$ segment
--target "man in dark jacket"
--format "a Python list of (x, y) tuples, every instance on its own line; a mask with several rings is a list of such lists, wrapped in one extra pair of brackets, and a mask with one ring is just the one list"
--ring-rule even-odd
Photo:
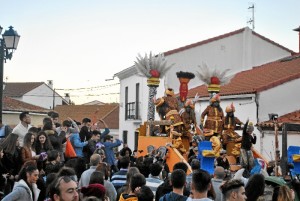
[(101, 135), (99, 131), (98, 130), (94, 130), (93, 132), (92, 130), (92, 137), (88, 140), (88, 144), (83, 148), (84, 158), (88, 161), (91, 156), (95, 151), (98, 147), (97, 148), (97, 144), (100, 140), (100, 135)]
[(160, 201), (185, 201), (189, 198), (188, 197), (183, 195), (184, 188), (186, 181), (186, 174), (183, 170), (180, 169), (174, 170), (171, 175), (171, 183), (173, 187), (173, 191), (163, 196), (158, 200)]

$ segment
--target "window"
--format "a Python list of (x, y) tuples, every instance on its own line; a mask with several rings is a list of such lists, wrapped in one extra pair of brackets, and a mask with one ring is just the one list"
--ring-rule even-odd
[(128, 100), (128, 96), (129, 92), (128, 91), (128, 87), (125, 88), (125, 120), (132, 120), (141, 119), (140, 115), (139, 104), (140, 106), (139, 100), (140, 102), (139, 98), (140, 84), (138, 83), (136, 83), (136, 88), (135, 101), (133, 102), (129, 102)]
[(123, 131), (123, 143), (126, 144), (127, 144), (127, 143), (128, 139), (127, 141), (128, 137), (128, 131)]
[(129, 119), (128, 118), (128, 87), (125, 87), (125, 120)]
[(127, 108), (126, 112), (127, 114), (127, 118), (125, 119), (136, 119), (135, 116), (136, 118), (135, 105), (136, 105), (135, 102), (129, 102), (131, 103), (127, 103), (126, 105), (127, 107), (125, 108)]
[(137, 151), (138, 147), (138, 140), (139, 132), (135, 132), (134, 145), (134, 149), (136, 149)]
[(138, 82), (136, 85), (136, 102), (135, 100), (136, 104), (135, 117), (136, 119), (140, 119), (139, 108), (139, 91), (140, 85)]

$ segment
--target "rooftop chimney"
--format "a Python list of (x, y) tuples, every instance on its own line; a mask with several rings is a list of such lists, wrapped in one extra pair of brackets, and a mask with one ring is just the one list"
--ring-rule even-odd
[(52, 90), (53, 88), (53, 80), (46, 80), (48, 81), (47, 84)]
[(69, 105), (70, 101), (70, 97), (69, 93), (65, 93), (65, 99), (68, 103)]
[(300, 53), (300, 25), (299, 27), (292, 30), (299, 32), (299, 38), (298, 42), (299, 44), (299, 48), (298, 52)]

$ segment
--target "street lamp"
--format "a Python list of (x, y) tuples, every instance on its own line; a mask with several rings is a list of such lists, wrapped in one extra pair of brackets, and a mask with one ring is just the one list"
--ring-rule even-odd
[[(4, 63), (5, 63), (7, 59), (11, 60), (13, 52), (13, 51), (17, 49), (18, 44), (20, 37), (16, 31), (15, 30), (14, 31), (12, 25), (11, 27), (10, 25), (9, 30), (7, 30), (2, 34), (2, 38), (0, 38), (0, 89), (3, 89), (3, 79)], [(0, 118), (2, 121), (3, 105), (3, 90), (0, 90)], [(0, 25), (0, 34), (2, 33), (2, 29), (3, 29)]]

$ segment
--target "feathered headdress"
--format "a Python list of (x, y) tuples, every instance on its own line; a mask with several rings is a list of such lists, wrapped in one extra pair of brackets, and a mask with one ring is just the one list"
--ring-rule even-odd
[(227, 112), (225, 113), (234, 112), (235, 112), (235, 108), (233, 104), (234, 103), (230, 103), (232, 104), (227, 106), (225, 111)]
[(231, 70), (230, 69), (226, 69), (222, 72), (216, 69), (212, 71), (212, 70), (209, 69), (206, 63), (203, 63), (201, 67), (200, 64), (198, 67), (200, 68), (200, 72), (197, 72), (197, 75), (201, 81), (203, 81), (208, 87), (208, 92), (219, 92), (220, 90), (220, 86), (227, 84), (231, 80), (232, 76), (226, 76), (226, 73)]
[(164, 76), (165, 74), (174, 64), (167, 66), (167, 61), (163, 54), (159, 54), (155, 56), (152, 55), (152, 51), (151, 53), (150, 51), (149, 58), (147, 54), (146, 53), (144, 57), (142, 57), (139, 53), (137, 58), (136, 56), (137, 61), (135, 61), (135, 67), (140, 75), (144, 76), (148, 78), (154, 77), (155, 78), (160, 78)]

